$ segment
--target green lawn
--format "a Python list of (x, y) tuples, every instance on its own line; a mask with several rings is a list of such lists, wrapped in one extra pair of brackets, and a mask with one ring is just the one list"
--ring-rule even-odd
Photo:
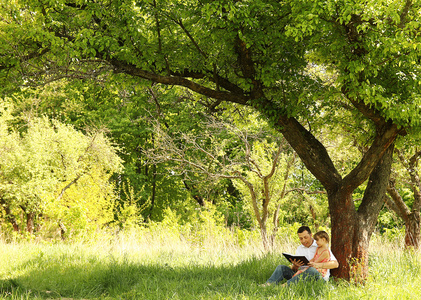
[(394, 299), (420, 299), (421, 277), (421, 259), (419, 253), (407, 252), (394, 244), (378, 239), (373, 241), (370, 254), (370, 276), (365, 286), (357, 286), (344, 282), (331, 282), (327, 284), (307, 285), (298, 285), (288, 288), (277, 286), (264, 287), (258, 286), (269, 277), (277, 264), (286, 262), (279, 253), (284, 250), (293, 251), (296, 242), (280, 242), (276, 249), (283, 248), (271, 254), (264, 254), (257, 243), (240, 246), (217, 241), (196, 243), (189, 241), (171, 238), (155, 240), (151, 237), (147, 239), (134, 235), (90, 243), (58, 243), (52, 244), (31, 242), (9, 243), (0, 242), (0, 299), (184, 299)]

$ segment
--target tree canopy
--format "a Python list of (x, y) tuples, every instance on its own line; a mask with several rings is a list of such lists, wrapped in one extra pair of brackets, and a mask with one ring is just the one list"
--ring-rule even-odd
[[(364, 1), (360, 0), (240, 1), (161, 1), (157, 0), (137, 1), (114, 0), (100, 1), (22, 1), (16, 0), (3, 4), (0, 28), (0, 73), (5, 94), (20, 86), (37, 86), (61, 79), (83, 79), (92, 78), (103, 81), (115, 78), (116, 74), (123, 73), (142, 83), (147, 80), (155, 83), (185, 87), (207, 99), (209, 111), (215, 110), (224, 101), (254, 107), (286, 138), (309, 170), (321, 183), (327, 191), (332, 222), (332, 249), (337, 250), (341, 266), (337, 275), (344, 277), (349, 276), (349, 259), (354, 258), (366, 265), (368, 242), (381, 206), (389, 175), (394, 142), (398, 136), (418, 132), (421, 124), (421, 100), (419, 92), (420, 50), (420, 2), (408, 0)], [(362, 136), (367, 142), (367, 149), (347, 174), (340, 173), (317, 132), (317, 119), (329, 111), (351, 113), (354, 119), (350, 127), (355, 135)], [(352, 198), (352, 192), (369, 179), (361, 205), (356, 210)], [(320, 68), (320, 73), (330, 76), (317, 76), (310, 71), (312, 67)], [(360, 123), (367, 125), (361, 133)]]

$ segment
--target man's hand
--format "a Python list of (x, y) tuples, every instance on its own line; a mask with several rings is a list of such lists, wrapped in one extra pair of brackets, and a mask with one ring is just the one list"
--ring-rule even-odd
[(292, 269), (294, 270), (298, 270), (299, 267), (304, 265), (304, 263), (302, 261), (293, 259), (292, 261), (291, 259), (291, 262), (293, 265)]

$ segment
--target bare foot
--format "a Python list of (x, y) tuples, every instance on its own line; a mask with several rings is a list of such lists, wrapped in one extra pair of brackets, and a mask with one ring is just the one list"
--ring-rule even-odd
[(264, 284), (259, 285), (262, 287), (266, 287), (271, 285), (271, 283), (267, 282)]

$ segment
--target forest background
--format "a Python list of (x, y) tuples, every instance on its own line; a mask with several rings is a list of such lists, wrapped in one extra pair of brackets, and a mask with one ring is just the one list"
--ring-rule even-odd
[(97, 234), (99, 229), (141, 227), (170, 219), (170, 223), (189, 226), (206, 219), (246, 232), (258, 229), (265, 249), (271, 249), (280, 227), (297, 223), (332, 229), (333, 246), (342, 249), (340, 277), (347, 278), (354, 269), (347, 264), (351, 258), (366, 266), (368, 244), (374, 230), (388, 234), (405, 231), (405, 246), (419, 247), (421, 198), (418, 166), (420, 130), (419, 63), (419, 4), (411, 1), (386, 1), (375, 4), (357, 0), (353, 6), (338, 1), (298, 1), (293, 3), (224, 1), (172, 3), (119, 1), (87, 3), (83, 1), (14, 1), (2, 3), (1, 94), (1, 182), (2, 226), (6, 240), (23, 236), (56, 239), (75, 239)]

